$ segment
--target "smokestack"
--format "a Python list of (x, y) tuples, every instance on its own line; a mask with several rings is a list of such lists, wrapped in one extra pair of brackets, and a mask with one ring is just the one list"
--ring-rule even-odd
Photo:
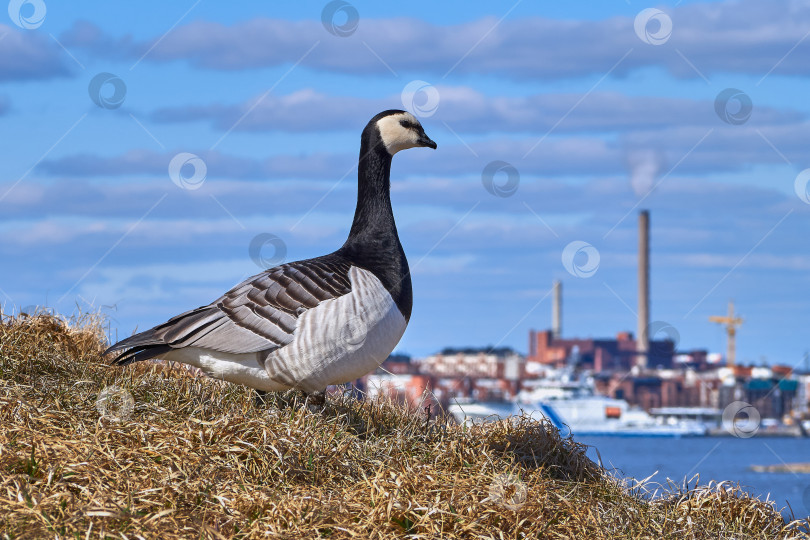
[(637, 365), (643, 368), (647, 366), (649, 349), (649, 336), (647, 331), (649, 324), (649, 213), (646, 209), (639, 213), (638, 276), (638, 309), (637, 332)]
[(553, 281), (552, 323), (552, 338), (557, 339), (561, 338), (562, 322), (562, 283), (558, 280)]

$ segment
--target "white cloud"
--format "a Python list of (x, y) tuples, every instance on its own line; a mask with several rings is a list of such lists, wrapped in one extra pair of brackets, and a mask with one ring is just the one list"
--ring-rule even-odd
[[(668, 126), (718, 126), (711, 100), (626, 95), (616, 92), (591, 92), (585, 100), (581, 94), (538, 94), (523, 96), (486, 95), (470, 87), (438, 85), (435, 89), (441, 99), (435, 115), (425, 122), (427, 128), (445, 123), (458, 133), (524, 132), (543, 135), (553, 129), (554, 133), (591, 132), (623, 132), (642, 129), (658, 129)], [(236, 105), (192, 105), (159, 109), (152, 114), (153, 120), (160, 122), (211, 121), (217, 129), (249, 131), (312, 131), (362, 129), (362, 122), (376, 111), (387, 109), (399, 100), (399, 95), (376, 99), (329, 95), (309, 89), (302, 89), (287, 95), (264, 95)], [(799, 112), (756, 106), (756, 120), (759, 125), (797, 123), (804, 117)]]
[(67, 76), (69, 72), (60, 54), (58, 46), (40, 33), (16, 29), (0, 23), (0, 77), (0, 81), (12, 81), (36, 79), (47, 79)]
[(79, 23), (61, 39), (69, 47), (86, 47), (99, 57), (140, 57), (148, 50), (147, 62), (187, 61), (196, 66), (225, 70), (241, 70), (296, 63), (321, 70), (359, 74), (389, 74), (387, 65), (398, 72), (443, 75), (455, 65), (454, 72), (461, 74), (505, 75), (515, 79), (541, 79), (568, 78), (607, 73), (612, 67), (616, 75), (651, 66), (662, 66), (678, 77), (699, 78), (696, 66), (705, 75), (733, 72), (761, 75), (773, 70), (778, 59), (784, 56), (774, 71), (779, 74), (805, 74), (806, 67), (802, 53), (784, 55), (804, 39), (810, 15), (810, 5), (789, 0), (763, 3), (757, 0), (743, 0), (736, 2), (693, 3), (666, 10), (674, 23), (671, 39), (657, 48), (640, 42), (633, 28), (634, 15), (598, 20), (561, 20), (536, 17), (503, 20), (489, 17), (459, 24), (437, 25), (409, 18), (362, 20), (355, 35), (341, 39), (327, 34), (318, 19), (297, 21), (257, 18), (229, 25), (200, 20), (179, 26), (168, 34), (140, 43), (110, 37), (88, 23)]

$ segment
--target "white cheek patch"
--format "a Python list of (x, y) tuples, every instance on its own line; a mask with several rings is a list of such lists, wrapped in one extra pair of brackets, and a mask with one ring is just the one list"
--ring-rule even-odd
[(406, 128), (401, 125), (401, 120), (408, 120), (418, 125), (418, 121), (408, 113), (403, 113), (382, 118), (377, 123), (382, 139), (387, 151), (392, 155), (401, 150), (417, 147), (418, 135), (415, 130)]

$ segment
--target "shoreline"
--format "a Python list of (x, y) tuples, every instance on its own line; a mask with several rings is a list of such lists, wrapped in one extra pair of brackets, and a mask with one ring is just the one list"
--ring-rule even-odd
[(751, 471), (759, 473), (780, 473), (803, 474), (810, 474), (810, 462), (804, 462), (802, 463), (789, 463), (769, 465), (751, 465), (747, 468)]

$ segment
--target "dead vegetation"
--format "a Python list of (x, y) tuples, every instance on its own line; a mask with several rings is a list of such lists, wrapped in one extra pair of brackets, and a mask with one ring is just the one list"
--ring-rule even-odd
[[(527, 419), (465, 428), (445, 421), (428, 421), (422, 411), (408, 411), (397, 404), (333, 398), (322, 413), (299, 407), (257, 409), (248, 390), (159, 364), (138, 364), (125, 369), (111, 368), (100, 355), (106, 342), (98, 317), (86, 316), (67, 321), (43, 313), (34, 317), (4, 318), (0, 324), (0, 538), (589, 538), (799, 538), (801, 523), (786, 524), (772, 504), (753, 499), (738, 489), (714, 485), (671, 491), (652, 501), (639, 489), (618, 482), (585, 456), (585, 448), (570, 439), (561, 439), (551, 426)], [(276, 396), (277, 405), (291, 396)]]

